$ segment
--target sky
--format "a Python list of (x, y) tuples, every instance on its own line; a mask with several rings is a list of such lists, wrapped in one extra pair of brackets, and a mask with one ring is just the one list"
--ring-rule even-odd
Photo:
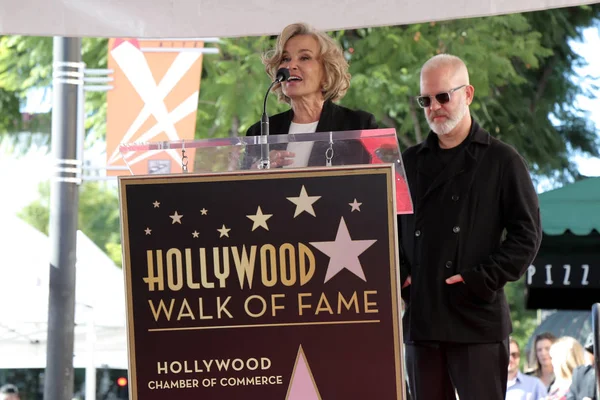
[[(38, 184), (42, 181), (47, 180), (52, 167), (51, 160), (45, 148), (33, 147), (29, 153), (16, 159), (12, 156), (10, 151), (0, 145), (0, 175), (6, 181), (3, 186), (11, 188), (11, 194), (3, 196), (0, 201), (0, 215), (7, 212), (13, 214), (38, 198)], [(588, 61), (588, 65), (579, 69), (578, 76), (573, 78), (584, 87), (588, 87), (594, 82), (590, 77), (597, 77), (596, 85), (600, 86), (600, 32), (598, 27), (585, 29), (583, 42), (575, 42), (571, 43), (572, 48)], [(35, 112), (47, 112), (51, 105), (52, 98), (50, 90), (34, 92), (24, 107), (24, 111)], [(580, 98), (574, 106), (590, 112), (590, 119), (597, 127), (600, 133), (600, 90), (598, 90), (596, 99)], [(580, 155), (573, 158), (578, 165), (580, 173), (586, 176), (600, 176), (600, 159), (584, 157)], [(94, 166), (106, 165), (102, 148), (97, 148), (86, 150), (85, 159), (91, 160)], [(539, 187), (539, 192), (552, 188), (552, 184), (547, 182)]]
[[(583, 87), (589, 88), (592, 81), (588, 76), (598, 78), (595, 85), (600, 86), (600, 29), (597, 27), (584, 30), (584, 41), (580, 43), (576, 42), (571, 43), (571, 47), (578, 53), (587, 60), (588, 65), (578, 70), (579, 80)], [(580, 98), (575, 106), (579, 108), (590, 112), (590, 118), (596, 125), (600, 132), (600, 90), (597, 90), (597, 99)], [(574, 158), (578, 164), (580, 173), (587, 176), (600, 176), (600, 158), (586, 158), (579, 156)]]

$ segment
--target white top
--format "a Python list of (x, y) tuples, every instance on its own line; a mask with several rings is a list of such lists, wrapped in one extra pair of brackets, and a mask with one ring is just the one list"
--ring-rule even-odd
[[(284, 168), (305, 167), (308, 165), (308, 161), (313, 147), (313, 142), (294, 142), (288, 143), (287, 150), (288, 151), (295, 153), (294, 162), (290, 165), (284, 167)], [(288, 134), (295, 134), (312, 133), (316, 132), (318, 121), (306, 124), (300, 124), (292, 122), (289, 129)]]

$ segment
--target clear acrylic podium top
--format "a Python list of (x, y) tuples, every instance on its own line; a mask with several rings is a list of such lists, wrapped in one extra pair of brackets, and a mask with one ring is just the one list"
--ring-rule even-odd
[(409, 214), (413, 212), (413, 208), (395, 129), (364, 130), (308, 133), (281, 135), (233, 137), (185, 141), (168, 141), (122, 144), (119, 149), (122, 158), (132, 175), (167, 174), (193, 173), (198, 174), (216, 174), (226, 172), (260, 169), (261, 160), (269, 159), (277, 169), (278, 157), (282, 151), (294, 152), (293, 164), (282, 168), (297, 168), (392, 163), (395, 168), (397, 214)]

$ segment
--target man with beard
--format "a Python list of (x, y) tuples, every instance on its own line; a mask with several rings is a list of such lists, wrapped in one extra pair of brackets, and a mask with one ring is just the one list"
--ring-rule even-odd
[(469, 110), (476, 89), (470, 85), (468, 71), (463, 61), (454, 56), (443, 54), (431, 58), (422, 66), (418, 103), (423, 108), (431, 131), (425, 141), (406, 150), (402, 156), (414, 206), (414, 214), (399, 216), (402, 294), (407, 306), (403, 320), (407, 367), (411, 392), (414, 400), (451, 400), (457, 393), (461, 400), (505, 400), (509, 355), (509, 336), (512, 330), (508, 305), (503, 288), (506, 283), (520, 278), (534, 259), (542, 238), (538, 200), (525, 162), (515, 149), (493, 137), (472, 119)]

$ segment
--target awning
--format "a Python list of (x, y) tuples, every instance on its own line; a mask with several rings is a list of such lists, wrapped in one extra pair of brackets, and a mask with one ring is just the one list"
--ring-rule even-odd
[(526, 307), (532, 309), (589, 310), (593, 303), (600, 302), (600, 177), (585, 179), (539, 195), (543, 231), (544, 235), (541, 246), (536, 258), (526, 273)]
[(568, 231), (576, 235), (588, 235), (594, 230), (600, 233), (600, 177), (590, 177), (558, 189), (546, 192), (539, 195), (543, 232), (547, 235), (561, 235)]
[(444, 0), (421, 2), (409, 0), (342, 0), (305, 0), (300, 3), (282, 0), (156, 0), (152, 2), (141, 0), (0, 0), (0, 33), (39, 36), (64, 36), (164, 38), (189, 38), (211, 36), (225, 37), (254, 36), (277, 34), (288, 24), (300, 21), (307, 22), (322, 30), (336, 30), (372, 26), (401, 25), (415, 23), (525, 12), (595, 3), (591, 1), (569, 0), (466, 0), (456, 3), (449, 3)]

